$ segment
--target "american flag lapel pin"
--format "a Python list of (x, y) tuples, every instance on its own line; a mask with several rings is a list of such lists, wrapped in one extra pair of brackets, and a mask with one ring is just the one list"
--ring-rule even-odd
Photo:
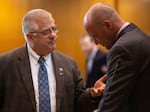
[(62, 71), (63, 73), (63, 68), (60, 67), (59, 70), (59, 75), (63, 76), (61, 75), (63, 75)]

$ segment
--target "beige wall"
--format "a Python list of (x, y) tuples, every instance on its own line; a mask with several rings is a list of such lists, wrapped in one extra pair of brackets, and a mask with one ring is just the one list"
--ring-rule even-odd
[[(22, 16), (29, 10), (35, 8), (42, 8), (47, 10), (51, 12), (53, 15), (55, 19), (59, 29), (57, 45), (57, 50), (61, 51), (71, 56), (76, 60), (79, 67), (83, 75), (85, 72), (84, 68), (85, 63), (85, 59), (84, 55), (80, 49), (79, 42), (79, 38), (85, 31), (84, 32), (83, 22), (83, 18), (85, 13), (92, 4), (100, 1), (108, 3), (118, 9), (120, 14), (122, 15), (125, 20), (132, 22), (132, 21), (141, 27), (144, 31), (149, 32), (150, 32), (150, 22), (148, 21), (150, 18), (148, 11), (150, 9), (147, 4), (150, 6), (149, 2), (147, 3), (145, 2), (150, 0), (2, 0), (0, 6), (0, 53), (7, 51), (11, 49), (19, 46), (25, 43), (22, 33), (21, 28), (21, 24)], [(103, 50), (105, 50), (104, 48), (100, 46)], [(83, 77), (85, 77), (84, 74)]]
[(146, 33), (150, 34), (150, 13), (149, 15), (150, 11), (150, 0), (117, 0), (119, 1), (118, 4), (119, 4), (118, 6), (118, 10), (120, 14), (126, 21), (133, 22), (138, 26), (143, 29)]

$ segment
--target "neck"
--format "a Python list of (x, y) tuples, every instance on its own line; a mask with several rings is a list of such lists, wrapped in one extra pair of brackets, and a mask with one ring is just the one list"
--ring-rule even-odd
[(114, 30), (114, 36), (116, 39), (117, 34), (122, 26), (125, 24), (125, 21), (121, 20), (123, 21), (118, 22), (118, 24), (116, 24), (116, 26)]

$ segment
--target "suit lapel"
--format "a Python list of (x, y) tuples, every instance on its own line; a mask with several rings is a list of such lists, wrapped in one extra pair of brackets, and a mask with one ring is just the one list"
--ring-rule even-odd
[(35, 97), (33, 85), (31, 73), (30, 67), (30, 63), (29, 60), (26, 46), (25, 46), (21, 48), (19, 53), (21, 54), (17, 54), (18, 56), (18, 67), (20, 71), (21, 74), (20, 74), (26, 90), (28, 95), (29, 95), (31, 101), (33, 106), (34, 110), (36, 110), (36, 106)]
[(64, 66), (60, 56), (54, 51), (52, 54), (52, 58), (53, 62), (55, 75), (56, 81), (56, 112), (60, 112), (60, 109), (62, 96), (64, 84), (64, 75), (63, 70), (64, 72)]

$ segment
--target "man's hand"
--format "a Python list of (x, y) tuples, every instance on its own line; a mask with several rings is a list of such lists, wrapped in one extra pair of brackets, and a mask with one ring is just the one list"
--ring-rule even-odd
[(102, 96), (100, 95), (102, 95), (104, 90), (105, 90), (105, 82), (107, 78), (107, 75), (104, 75), (104, 76), (100, 78), (100, 79), (96, 81), (93, 88), (91, 88), (91, 93), (92, 97)]

